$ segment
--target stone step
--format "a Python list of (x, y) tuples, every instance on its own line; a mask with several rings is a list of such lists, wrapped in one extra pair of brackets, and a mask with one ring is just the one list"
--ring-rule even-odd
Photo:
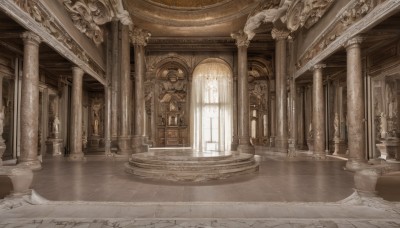
[(259, 164), (252, 154), (233, 154), (218, 156), (201, 158), (194, 156), (191, 152), (181, 154), (172, 152), (164, 153), (156, 153), (146, 152), (148, 153), (134, 154), (126, 165), (126, 172), (130, 173), (143, 178), (170, 180), (171, 181), (186, 181), (195, 182), (218, 179), (224, 179), (231, 176), (252, 173), (258, 171)]
[(166, 162), (162, 164), (156, 164), (136, 162), (130, 161), (129, 164), (130, 166), (145, 169), (163, 170), (180, 171), (191, 171), (195, 170), (199, 171), (216, 170), (224, 169), (228, 167), (230, 168), (241, 167), (245, 167), (251, 165), (253, 165), (256, 161), (253, 159), (246, 159), (248, 160), (236, 161), (233, 160), (229, 163), (218, 163), (206, 164), (200, 163), (194, 164), (196, 163), (191, 163), (189, 164), (185, 162), (177, 163), (173, 162), (169, 163)]
[(259, 165), (256, 161), (254, 164), (246, 166), (238, 167), (226, 167), (222, 169), (216, 170), (212, 170), (204, 171), (206, 170), (181, 171), (165, 170), (145, 169), (137, 167), (127, 166), (126, 168), (126, 172), (130, 173), (143, 178), (150, 179), (157, 179), (173, 181), (194, 182), (198, 182), (212, 180), (224, 179), (228, 178), (232, 176), (248, 174), (252, 173), (257, 172), (259, 168)]

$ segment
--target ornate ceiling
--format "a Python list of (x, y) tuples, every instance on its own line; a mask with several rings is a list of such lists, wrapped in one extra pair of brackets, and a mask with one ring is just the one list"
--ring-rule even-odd
[[(203, 7), (212, 5), (228, 0), (200, 0), (202, 1), (196, 0), (147, 0), (150, 1), (161, 4), (166, 6), (175, 7), (191, 7), (189, 8)], [(230, 0), (229, 0), (227, 1), (232, 1)]]
[(249, 14), (260, 4), (260, 0), (169, 0), (123, 0), (124, 8), (128, 10), (135, 25), (149, 31), (153, 37), (222, 37), (229, 37), (231, 32), (237, 31), (243, 28)]

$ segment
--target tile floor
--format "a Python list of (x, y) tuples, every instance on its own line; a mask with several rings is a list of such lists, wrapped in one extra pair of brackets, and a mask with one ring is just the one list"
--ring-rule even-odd
[(177, 183), (147, 180), (141, 179), (124, 172), (124, 161), (117, 161), (88, 158), (87, 162), (69, 162), (62, 159), (52, 159), (44, 161), (42, 170), (35, 173), (33, 187), (39, 194), (50, 200), (73, 201), (79, 200), (84, 201), (110, 201), (133, 202), (250, 202), (268, 201), (291, 202), (297, 201), (306, 202), (334, 202), (345, 198), (353, 192), (353, 174), (342, 170), (345, 162), (340, 160), (320, 161), (287, 161), (278, 159), (264, 158), (260, 165), (260, 173), (235, 177), (229, 179), (196, 184), (190, 183)]

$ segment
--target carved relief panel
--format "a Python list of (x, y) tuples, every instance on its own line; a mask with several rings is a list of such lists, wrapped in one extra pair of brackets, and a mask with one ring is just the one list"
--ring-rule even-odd
[(158, 95), (156, 100), (158, 109), (157, 116), (157, 123), (158, 129), (157, 146), (187, 146), (188, 144), (187, 123), (189, 114), (186, 112), (188, 103), (187, 94), (187, 76), (182, 68), (171, 63), (168, 63), (158, 71), (157, 78), (158, 91), (157, 92)]

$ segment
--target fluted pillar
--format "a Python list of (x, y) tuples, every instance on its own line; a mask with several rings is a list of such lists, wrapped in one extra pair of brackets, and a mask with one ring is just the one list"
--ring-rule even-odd
[(276, 93), (276, 121), (277, 119), (276, 129), (275, 146), (278, 151), (287, 153), (288, 147), (288, 127), (287, 104), (287, 89), (286, 80), (287, 82), (286, 67), (286, 52), (287, 40), (289, 33), (288, 31), (281, 31), (273, 28), (272, 32), (272, 36), (275, 41), (276, 48), (275, 49), (275, 73), (276, 77), (275, 79), (276, 85), (275, 89)]
[(118, 142), (118, 155), (129, 156), (132, 152), (131, 144), (130, 113), (130, 97), (131, 93), (130, 84), (130, 53), (129, 30), (129, 25), (122, 25), (121, 38), (121, 62), (120, 85), (120, 105), (119, 114), (120, 118)]
[(131, 37), (132, 44), (134, 45), (135, 67), (135, 81), (134, 85), (135, 91), (134, 95), (135, 103), (134, 109), (135, 113), (134, 131), (133, 144), (133, 153), (139, 153), (148, 151), (147, 142), (145, 132), (145, 121), (146, 115), (145, 111), (144, 88), (144, 82), (146, 73), (145, 58), (145, 46), (147, 45), (147, 41), (151, 34), (139, 28), (135, 28), (132, 32)]
[(118, 143), (118, 126), (119, 104), (119, 100), (120, 74), (120, 60), (119, 56), (120, 52), (119, 43), (119, 36), (118, 38), (119, 31), (119, 21), (114, 19), (111, 23), (111, 27), (112, 39), (111, 44), (112, 48), (111, 49), (112, 55), (111, 75), (112, 73), (111, 80), (111, 95), (110, 93), (111, 99), (111, 132), (112, 146), (115, 147)]
[(354, 171), (364, 166), (366, 163), (365, 152), (366, 154), (365, 141), (365, 131), (364, 100), (363, 80), (362, 69), (361, 51), (360, 44), (362, 39), (358, 37), (349, 40), (345, 46), (347, 54), (347, 95), (348, 129), (348, 140), (349, 158), (346, 164), (346, 169)]
[(238, 97), (237, 95), (238, 103), (238, 133), (239, 143), (237, 151), (241, 153), (255, 154), (255, 149), (250, 143), (249, 125), (250, 115), (248, 84), (248, 78), (247, 55), (247, 50), (249, 43), (247, 35), (242, 31), (231, 35), (236, 41), (236, 44), (238, 48)]
[(313, 129), (314, 147), (313, 156), (318, 159), (324, 159), (326, 155), (325, 152), (325, 111), (324, 98), (322, 74), (322, 69), (327, 66), (324, 64), (317, 64), (312, 68), (313, 72), (313, 110), (312, 108), (313, 113), (312, 118)]
[(232, 116), (233, 120), (232, 135), (233, 133), (232, 139), (231, 150), (233, 151), (237, 151), (237, 148), (239, 144), (238, 133), (238, 101), (237, 103), (238, 87), (237, 78), (238, 77), (234, 76), (233, 83), (233, 114)]
[(297, 117), (296, 103), (297, 93), (296, 86), (296, 82), (294, 78), (292, 78), (290, 82), (290, 114), (291, 126), (290, 132), (289, 147), (288, 155), (291, 157), (296, 155), (297, 137), (297, 126), (298, 122), (296, 121)]
[(19, 164), (27, 166), (33, 170), (37, 170), (41, 169), (41, 164), (38, 158), (38, 140), (39, 106), (39, 47), (41, 40), (39, 36), (31, 32), (23, 32), (22, 37), (24, 44), (24, 54), (23, 69), (21, 90), (22, 90), (21, 96), (20, 123), (20, 157), (17, 159)]
[(82, 86), (83, 82), (83, 78), (84, 72), (81, 68), (77, 67), (72, 67), (73, 76), (72, 74), (73, 81), (72, 83), (71, 106), (71, 123), (70, 148), (71, 148), (69, 156), (69, 160), (74, 161), (79, 161), (84, 160), (84, 154), (82, 150), (82, 108), (83, 88)]

